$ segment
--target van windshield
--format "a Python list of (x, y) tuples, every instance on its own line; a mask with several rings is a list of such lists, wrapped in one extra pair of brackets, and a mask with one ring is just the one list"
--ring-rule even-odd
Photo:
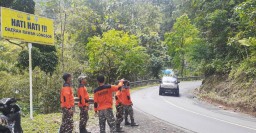
[(173, 83), (177, 81), (177, 79), (173, 77), (163, 77), (162, 82), (165, 83)]

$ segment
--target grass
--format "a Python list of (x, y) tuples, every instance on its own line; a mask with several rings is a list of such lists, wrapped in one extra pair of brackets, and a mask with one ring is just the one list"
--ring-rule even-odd
[(51, 114), (39, 114), (35, 115), (33, 120), (32, 121), (29, 117), (29, 115), (27, 115), (24, 117), (22, 117), (22, 124), (23, 132), (26, 133), (55, 133), (57, 132), (59, 128), (61, 123), (61, 119), (62, 113), (53, 113)]
[[(57, 133), (59, 129), (61, 122), (62, 117), (62, 113), (60, 111), (60, 113), (42, 114), (35, 114), (34, 118), (32, 121), (29, 117), (29, 115), (24, 115), (26, 116), (22, 117), (22, 126), (24, 133)], [(91, 119), (95, 117), (94, 116), (93, 105), (91, 105), (89, 112), (89, 118), (90, 116), (89, 122), (93, 124), (97, 124), (96, 121), (96, 119)], [(148, 87), (156, 86), (158, 84), (153, 84), (155, 85), (149, 85), (145, 86), (137, 87), (131, 89), (131, 93), (138, 90)], [(79, 108), (76, 108), (76, 112), (74, 115), (74, 120), (75, 122), (79, 121)], [(78, 128), (76, 125), (75, 126), (75, 128)], [(113, 108), (114, 110), (116, 109), (114, 108)]]

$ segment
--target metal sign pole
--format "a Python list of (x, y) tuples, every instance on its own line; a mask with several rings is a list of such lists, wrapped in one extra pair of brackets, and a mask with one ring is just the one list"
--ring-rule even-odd
[(30, 84), (30, 118), (33, 119), (33, 105), (32, 90), (32, 56), (31, 51), (32, 47), (32, 43), (28, 43), (29, 53), (29, 70)]

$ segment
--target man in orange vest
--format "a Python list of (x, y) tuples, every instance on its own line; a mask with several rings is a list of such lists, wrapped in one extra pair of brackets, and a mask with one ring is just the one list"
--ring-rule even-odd
[(77, 95), (79, 99), (79, 101), (78, 105), (80, 109), (80, 120), (79, 127), (80, 133), (91, 133), (86, 130), (86, 125), (89, 118), (88, 112), (89, 106), (89, 95), (87, 91), (87, 88), (85, 86), (87, 81), (86, 80), (86, 76), (82, 75), (81, 75), (78, 77), (79, 85), (77, 92)]
[(119, 84), (117, 85), (108, 85), (104, 84), (105, 79), (103, 75), (101, 75), (97, 77), (97, 79), (99, 87), (97, 87), (94, 91), (94, 110), (97, 115), (98, 113), (99, 119), (100, 133), (105, 133), (105, 127), (106, 119), (110, 127), (110, 131), (111, 133), (116, 132), (115, 118), (114, 117), (112, 109), (113, 100), (112, 97), (112, 93), (118, 91), (118, 90), (123, 84), (123, 80), (120, 80)]
[[(137, 126), (139, 125), (135, 123), (134, 119), (134, 115), (132, 106), (133, 104), (131, 100), (130, 93), (130, 88), (128, 80), (127, 82), (124, 82), (124, 86), (123, 87), (124, 89), (122, 91), (122, 100), (123, 106), (125, 113), (125, 125)], [(128, 114), (130, 117), (131, 123), (128, 122)]]
[(123, 120), (123, 116), (124, 112), (123, 114), (124, 110), (123, 112), (122, 98), (122, 94), (121, 92), (122, 90), (121, 89), (117, 91), (115, 96), (116, 106), (116, 130), (121, 132), (122, 131), (122, 127), (121, 129), (120, 125)]
[(74, 98), (71, 86), (71, 74), (65, 73), (63, 76), (64, 83), (62, 88), (61, 91), (61, 98), (60, 96), (61, 103), (62, 113), (63, 111), (62, 119), (62, 123), (60, 129), (60, 133), (72, 133), (73, 127), (73, 109), (72, 109), (74, 106)]

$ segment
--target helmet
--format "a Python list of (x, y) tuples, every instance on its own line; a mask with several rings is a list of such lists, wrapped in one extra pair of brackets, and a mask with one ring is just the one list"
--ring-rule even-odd
[(88, 77), (87, 76), (83, 74), (81, 74), (78, 78), (79, 83), (80, 82), (84, 79)]

